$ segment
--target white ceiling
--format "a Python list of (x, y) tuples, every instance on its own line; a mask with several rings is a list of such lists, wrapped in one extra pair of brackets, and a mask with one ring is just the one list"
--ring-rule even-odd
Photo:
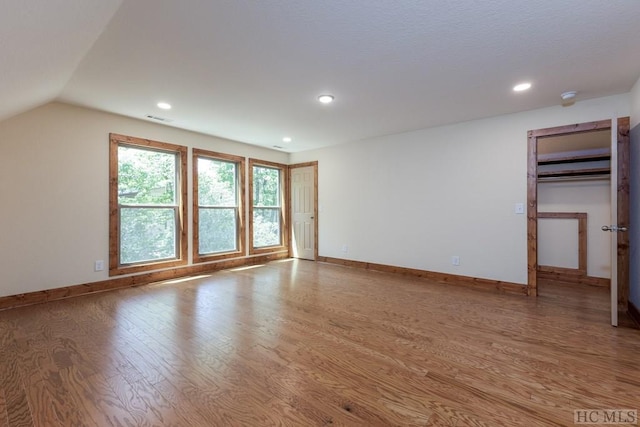
[(65, 0), (61, 1), (39, 0), (1, 0), (0, 5), (0, 120), (43, 104), (52, 100), (59, 96), (78, 65), (90, 49), (121, 4), (123, 0)]
[[(628, 92), (640, 75), (640, 0), (456, 0), (267, 0), (6, 0), (0, 6), (0, 119), (54, 99), (138, 118), (151, 114), (173, 120), (169, 125), (267, 147), (279, 145), (292, 152), (449, 123), (560, 104), (560, 92), (577, 89), (578, 100)], [(512, 86), (527, 79), (535, 85), (528, 93), (512, 93)], [(333, 93), (337, 100), (331, 105), (320, 105), (315, 98), (322, 93)], [(163, 99), (175, 107), (169, 111), (159, 110), (155, 104)], [(293, 143), (282, 143), (284, 135), (293, 137)]]

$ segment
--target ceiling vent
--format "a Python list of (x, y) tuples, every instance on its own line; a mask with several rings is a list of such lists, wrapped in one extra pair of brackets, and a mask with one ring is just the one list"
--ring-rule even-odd
[(161, 117), (148, 114), (147, 116), (146, 114), (146, 118), (153, 120), (154, 120), (167, 123), (172, 122), (173, 120), (166, 118)]

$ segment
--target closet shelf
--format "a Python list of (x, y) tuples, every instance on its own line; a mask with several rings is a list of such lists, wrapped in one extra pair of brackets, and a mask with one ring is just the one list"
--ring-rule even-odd
[(551, 178), (574, 177), (592, 176), (599, 175), (610, 175), (610, 167), (604, 167), (602, 168), (578, 169), (565, 170), (549, 171), (538, 171), (538, 179), (545, 178)]
[(575, 151), (560, 152), (556, 153), (540, 154), (538, 156), (538, 165), (550, 164), (571, 163), (606, 160), (610, 160), (611, 156), (611, 152), (610, 148), (599, 148), (595, 149), (590, 149)]

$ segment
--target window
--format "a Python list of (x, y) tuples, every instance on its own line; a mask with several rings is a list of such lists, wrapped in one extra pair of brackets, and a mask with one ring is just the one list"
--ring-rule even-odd
[(250, 159), (250, 176), (251, 196), (250, 215), (251, 219), (250, 228), (251, 253), (270, 252), (279, 249), (285, 249), (288, 245), (287, 238), (288, 234), (286, 228), (284, 203), (286, 191), (285, 176), (286, 166), (274, 163)]
[(243, 251), (244, 224), (242, 210), (242, 202), (244, 191), (244, 158), (201, 150), (193, 148), (193, 189), (194, 193), (193, 212), (194, 235), (193, 256), (194, 262), (201, 262), (241, 255)]
[(184, 219), (186, 215), (185, 203), (186, 195), (186, 147), (114, 134), (110, 134), (110, 275), (137, 272), (186, 264), (186, 231)]

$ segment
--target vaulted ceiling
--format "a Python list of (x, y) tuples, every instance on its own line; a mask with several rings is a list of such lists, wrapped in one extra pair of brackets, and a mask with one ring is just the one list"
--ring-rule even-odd
[[(53, 100), (57, 100), (142, 119), (149, 114), (170, 120), (169, 125), (266, 147), (283, 146), (282, 150), (294, 152), (371, 137), (560, 104), (560, 93), (576, 89), (578, 100), (628, 92), (640, 75), (640, 0), (450, 0), (293, 0), (271, 1), (241, 0), (7, 0), (0, 7), (0, 120)], [(513, 93), (513, 85), (528, 80), (534, 85), (528, 92)], [(317, 96), (324, 93), (335, 95), (335, 102), (327, 106), (317, 102)], [(158, 110), (159, 100), (173, 104), (171, 111)], [(282, 137), (289, 136), (294, 140), (285, 144)]]

